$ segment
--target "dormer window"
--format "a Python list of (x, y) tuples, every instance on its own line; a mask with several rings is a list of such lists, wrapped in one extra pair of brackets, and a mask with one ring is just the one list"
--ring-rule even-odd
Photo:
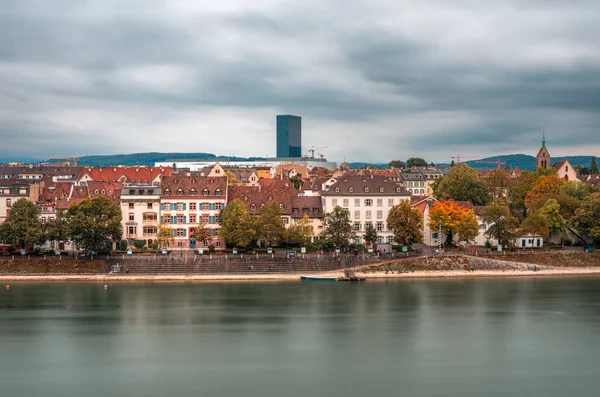
[(368, 193), (369, 192), (369, 188), (367, 187), (364, 188), (365, 193)]
[(353, 192), (353, 188), (351, 187), (347, 190), (351, 193)]
[(339, 192), (340, 191), (339, 188), (336, 187), (335, 190), (335, 192)]
[(220, 189), (216, 189), (215, 194), (215, 196), (221, 196), (221, 191)]
[(381, 186), (379, 190), (382, 194), (384, 192), (384, 188), (382, 187)]
[(97, 189), (96, 188), (94, 192), (97, 196), (99, 194), (99, 190)]
[(246, 194), (243, 198), (244, 201), (248, 201), (248, 197)]
[(270, 194), (268, 197), (269, 202), (270, 201), (274, 200), (273, 199), (273, 198)]
[(401, 190), (400, 186), (399, 188), (398, 186), (396, 189), (396, 192), (400, 192)]
[(165, 189), (164, 191), (164, 195), (166, 196), (170, 196), (170, 191), (169, 189)]
[(196, 180), (194, 179), (192, 179), (191, 183), (194, 184), (196, 184)]
[(105, 190), (103, 188), (101, 191), (101, 194), (105, 194)]
[(255, 204), (251, 204), (251, 208), (250, 206), (251, 211), (255, 211), (256, 209), (256, 205)]
[(205, 188), (204, 190), (203, 188), (203, 196), (208, 196), (209, 194), (209, 190)]
[(177, 195), (180, 196), (184, 195), (183, 194), (183, 191), (180, 187), (177, 191)]
[(210, 179), (209, 182), (209, 183), (213, 184), (214, 183), (214, 179)]
[(190, 191), (190, 195), (195, 196), (196, 194), (196, 190), (192, 188)]
[(280, 203), (280, 210), (283, 210), (284, 209), (284, 205)]

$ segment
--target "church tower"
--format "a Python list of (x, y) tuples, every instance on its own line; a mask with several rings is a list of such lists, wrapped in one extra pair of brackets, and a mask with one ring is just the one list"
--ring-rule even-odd
[(548, 169), (550, 166), (550, 155), (546, 147), (545, 134), (544, 132), (542, 142), (542, 146), (538, 153), (537, 158), (537, 168)]

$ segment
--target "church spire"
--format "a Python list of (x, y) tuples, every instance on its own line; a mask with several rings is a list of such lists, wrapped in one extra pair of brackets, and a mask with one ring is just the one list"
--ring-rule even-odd
[(543, 134), (542, 143), (542, 147), (545, 147), (546, 142), (545, 137), (545, 131)]

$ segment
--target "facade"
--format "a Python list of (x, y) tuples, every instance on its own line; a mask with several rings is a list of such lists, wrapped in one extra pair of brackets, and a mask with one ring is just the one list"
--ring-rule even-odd
[(323, 231), (323, 210), (321, 196), (293, 196), (291, 199), (291, 226), (301, 221), (306, 216), (311, 224), (313, 231), (313, 236), (312, 241), (315, 241)]
[(276, 150), (277, 158), (300, 158), (302, 153), (301, 148), (301, 117), (292, 115), (276, 115)]
[(529, 236), (522, 236), (517, 238), (516, 245), (517, 248), (539, 248), (543, 247), (544, 242), (543, 237), (537, 236), (533, 236), (527, 235)]
[(402, 171), (401, 176), (402, 180), (402, 184), (404, 188), (414, 195), (425, 196), (427, 188), (427, 181), (425, 176), (417, 169), (412, 169), (410, 170)]
[[(218, 237), (218, 218), (221, 211), (226, 206), (228, 191), (227, 177), (203, 177), (198, 173), (187, 173), (162, 177), (162, 190), (160, 200), (160, 223), (172, 230), (172, 239), (169, 243), (169, 248), (181, 250), (208, 247), (212, 245), (218, 250), (225, 248), (223, 240)], [(201, 225), (210, 230), (210, 241), (202, 242), (197, 242), (193, 236), (195, 230)]]
[(123, 238), (127, 240), (130, 247), (134, 245), (134, 240), (144, 240), (146, 247), (151, 248), (154, 241), (157, 237), (158, 226), (160, 217), (161, 186), (153, 185), (131, 184), (133, 185), (125, 185), (120, 192), (120, 204), (122, 215)]
[(561, 161), (554, 164), (553, 166), (556, 171), (558, 176), (566, 181), (574, 181), (579, 182), (576, 171), (567, 159), (565, 161)]
[(26, 182), (14, 181), (6, 181), (0, 180), (0, 223), (4, 222), (8, 215), (8, 213), (16, 201), (20, 199), (26, 199), (35, 203), (37, 201), (37, 197), (39, 193), (39, 184), (30, 184)]
[(345, 175), (339, 178), (328, 190), (321, 193), (324, 213), (330, 212), (337, 206), (348, 209), (350, 213), (350, 219), (356, 233), (355, 243), (364, 243), (364, 234), (367, 224), (371, 223), (376, 229), (378, 233), (378, 243), (393, 243), (393, 233), (387, 229), (387, 216), (392, 207), (410, 199), (411, 193), (404, 188), (401, 183), (392, 181), (384, 176), (374, 176)]

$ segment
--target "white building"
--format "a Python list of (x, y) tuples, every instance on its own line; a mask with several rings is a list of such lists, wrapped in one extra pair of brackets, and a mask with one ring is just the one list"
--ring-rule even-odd
[(378, 243), (393, 243), (393, 232), (388, 230), (386, 221), (389, 212), (392, 207), (410, 199), (410, 193), (398, 182), (391, 181), (386, 176), (372, 176), (344, 175), (339, 178), (336, 183), (332, 184), (327, 191), (321, 193), (324, 213), (330, 212), (337, 206), (348, 209), (350, 213), (350, 219), (357, 235), (354, 243), (364, 243), (364, 234), (367, 224), (371, 223), (376, 229), (378, 233)]
[(151, 248), (154, 240), (156, 240), (157, 236), (158, 225), (160, 217), (160, 203), (161, 187), (157, 185), (126, 185), (121, 190), (121, 198), (120, 203), (122, 215), (123, 238), (127, 240), (131, 248), (134, 240), (144, 240), (146, 243), (146, 247)]

